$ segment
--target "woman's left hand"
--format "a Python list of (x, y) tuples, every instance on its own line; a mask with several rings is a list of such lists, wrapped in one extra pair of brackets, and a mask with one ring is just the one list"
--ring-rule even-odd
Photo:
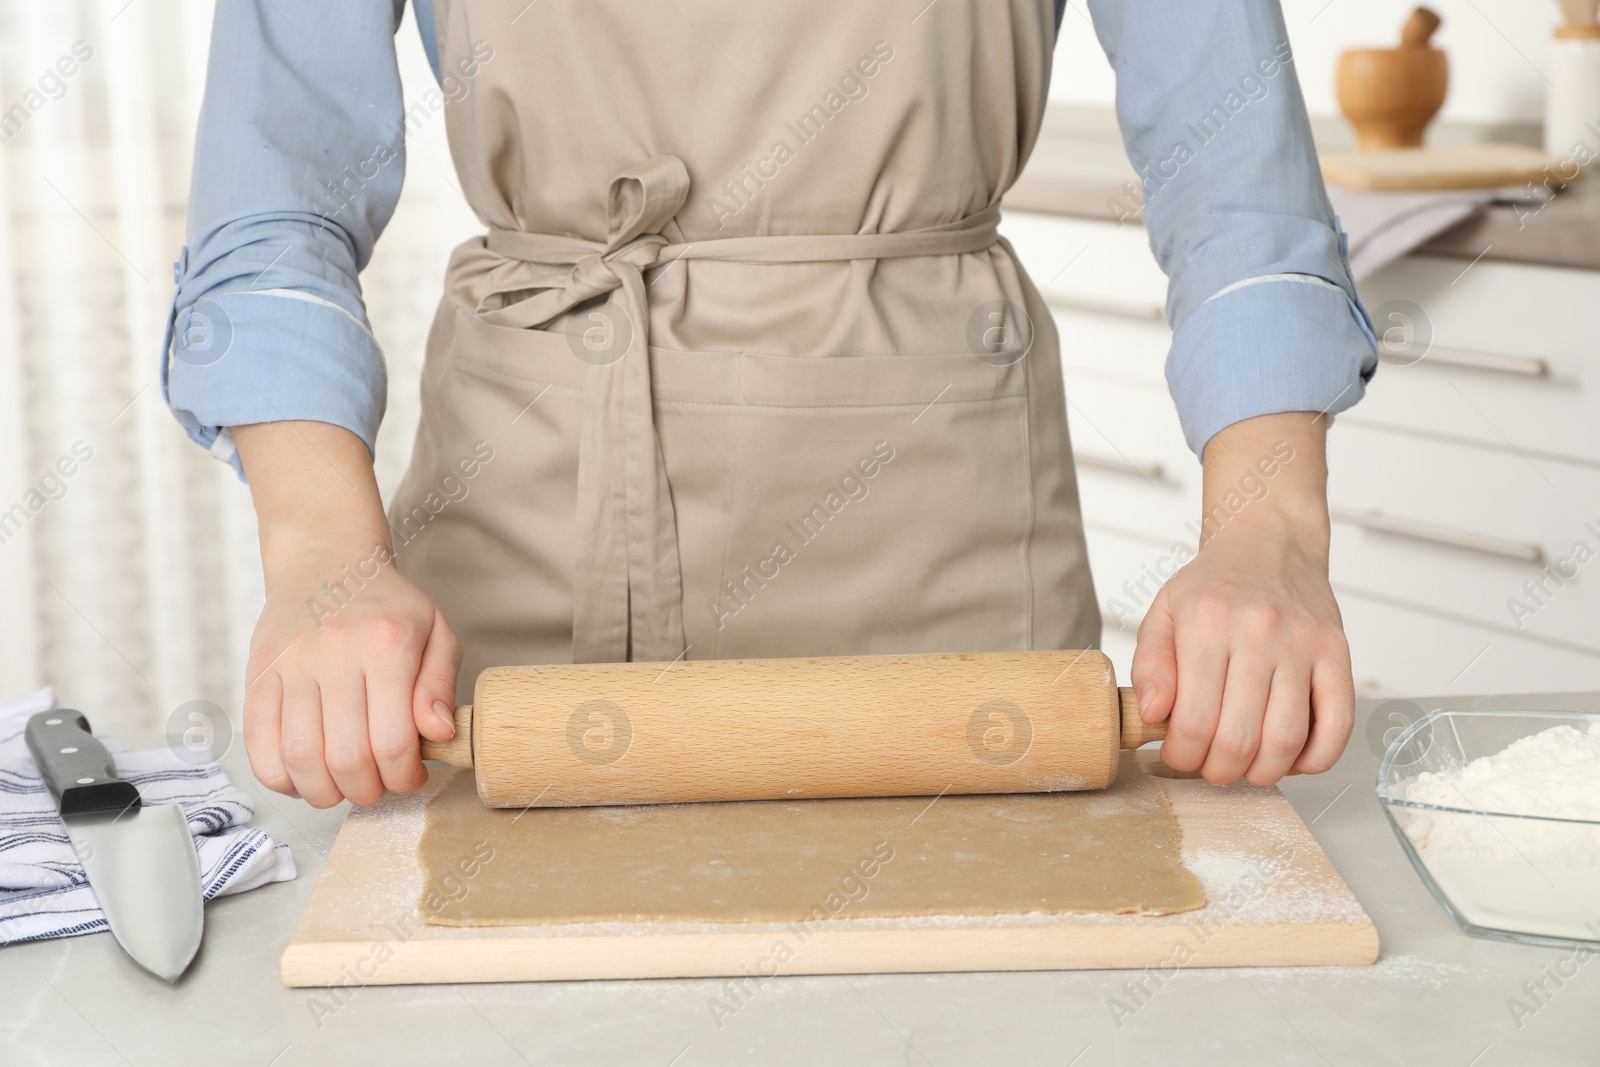
[(1140, 626), (1131, 679), (1145, 722), (1170, 721), (1161, 759), (1176, 771), (1198, 771), (1210, 782), (1271, 785), (1287, 774), (1325, 772), (1339, 759), (1353, 729), (1354, 699), (1349, 652), (1328, 574), (1329, 522), (1326, 501), (1325, 420), (1307, 412), (1261, 416), (1229, 427), (1212, 438), (1205, 450), (1205, 516), (1198, 554), (1159, 590)]

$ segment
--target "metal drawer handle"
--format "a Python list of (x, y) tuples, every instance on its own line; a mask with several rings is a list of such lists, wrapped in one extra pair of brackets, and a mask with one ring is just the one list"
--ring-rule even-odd
[(1382, 344), (1384, 354), (1393, 357), (1396, 364), (1402, 366), (1432, 364), (1438, 366), (1473, 369), (1522, 377), (1547, 377), (1549, 373), (1548, 362), (1543, 358), (1505, 354), (1432, 345), (1419, 357), (1414, 358), (1410, 351), (1389, 344), (1386, 339)]
[(1064, 310), (1085, 312), (1146, 321), (1165, 322), (1164, 306), (1154, 303), (1069, 293), (1053, 289), (1044, 293), (1046, 304)]
[(1153, 482), (1164, 481), (1164, 468), (1162, 464), (1154, 462), (1144, 463), (1137, 462), (1118, 457), (1107, 457), (1090, 453), (1074, 452), (1074, 458), (1077, 466), (1130, 477), (1136, 477)]
[(1542, 563), (1545, 557), (1542, 547), (1534, 543), (1514, 541), (1386, 515), (1379, 512), (1332, 507), (1329, 512), (1333, 520), (1367, 530), (1529, 563)]

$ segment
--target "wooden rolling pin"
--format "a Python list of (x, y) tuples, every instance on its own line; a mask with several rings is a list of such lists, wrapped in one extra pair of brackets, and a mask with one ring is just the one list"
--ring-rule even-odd
[(478, 793), (489, 807), (567, 806), (781, 799), (1032, 792), (1105, 788), (1115, 777), (1119, 751), (1165, 737), (1165, 724), (1144, 725), (1130, 689), (1118, 689), (1109, 659), (1099, 651), (1027, 652), (498, 667), (480, 673), (473, 704), (456, 709), (456, 736), (447, 743), (422, 742), (422, 757), (475, 769)]

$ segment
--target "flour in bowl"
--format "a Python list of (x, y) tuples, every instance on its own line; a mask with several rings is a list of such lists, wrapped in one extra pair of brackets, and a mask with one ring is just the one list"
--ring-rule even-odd
[(1584, 730), (1567, 724), (1524, 737), (1499, 752), (1445, 771), (1422, 773), (1396, 790), (1398, 800), (1471, 811), (1446, 812), (1397, 807), (1392, 812), (1453, 909), (1470, 925), (1499, 930), (1590, 940), (1600, 938), (1600, 722)]
[(1424, 772), (1407, 784), (1403, 799), (1415, 802), (1509, 814), (1600, 821), (1600, 723), (1593, 724), (1585, 731), (1565, 724), (1519, 739), (1497, 754), (1479, 758), (1446, 772)]

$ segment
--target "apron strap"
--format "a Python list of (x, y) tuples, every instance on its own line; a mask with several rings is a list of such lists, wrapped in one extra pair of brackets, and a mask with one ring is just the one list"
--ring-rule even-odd
[(483, 246), (498, 261), (491, 269), (492, 283), (473, 311), (487, 323), (534, 330), (585, 301), (608, 296), (604, 316), (611, 342), (588, 363), (579, 454), (573, 662), (672, 661), (685, 654), (681, 578), (674, 507), (654, 420), (655, 405), (649, 354), (649, 306), (644, 271), (682, 258), (757, 263), (792, 263), (960, 254), (984, 250), (997, 242), (998, 203), (952, 223), (908, 232), (740, 237), (671, 244), (662, 233), (685, 205), (690, 179), (679, 157), (659, 154), (619, 174), (610, 184), (607, 200), (607, 240), (604, 244), (568, 237), (491, 229)]

